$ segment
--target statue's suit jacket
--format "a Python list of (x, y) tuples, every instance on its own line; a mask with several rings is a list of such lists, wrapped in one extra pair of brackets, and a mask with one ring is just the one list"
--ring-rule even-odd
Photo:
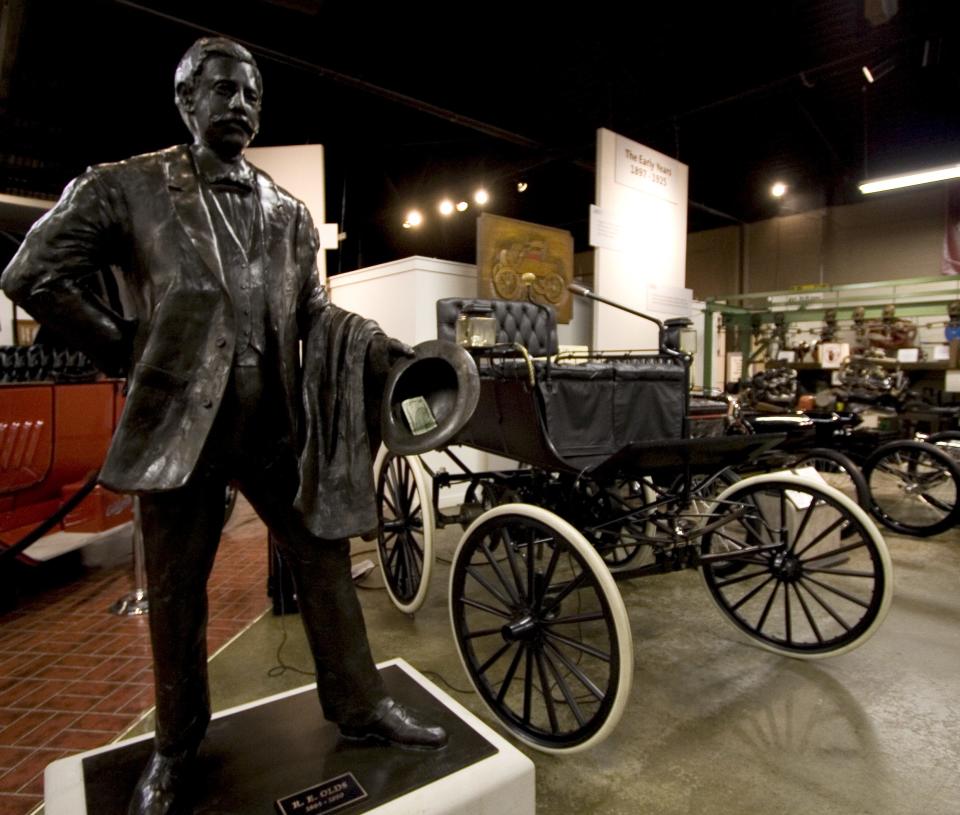
[[(116, 363), (130, 365), (127, 402), (99, 477), (102, 484), (123, 492), (153, 492), (182, 487), (195, 467), (226, 388), (234, 356), (236, 334), (233, 311), (210, 217), (188, 147), (180, 146), (89, 169), (66, 188), (59, 202), (33, 228), (1, 277), (3, 290), (38, 320), (53, 327), (105, 368)], [(255, 171), (263, 217), (266, 328), (265, 368), (275, 372), (282, 392), (274, 396), (288, 406), (290, 432), (303, 438), (299, 339), (308, 340), (315, 326), (340, 310), (330, 304), (316, 270), (317, 234), (305, 205), (278, 187), (265, 173)], [(109, 267), (121, 269), (134, 314), (127, 320), (109, 310), (81, 281), (86, 276)]]

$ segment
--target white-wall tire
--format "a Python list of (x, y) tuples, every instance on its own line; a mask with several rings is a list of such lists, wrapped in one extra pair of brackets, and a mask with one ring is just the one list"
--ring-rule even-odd
[(589, 749), (605, 739), (620, 720), (630, 695), (633, 672), (633, 648), (628, 615), (615, 582), (599, 554), (576, 528), (548, 510), (528, 504), (510, 503), (490, 509), (475, 520), (464, 533), (454, 555), (450, 578), (450, 621), (463, 668), (489, 711), (521, 742), (547, 753), (570, 753)]
[(379, 518), (378, 539), (379, 564), (387, 593), (394, 605), (404, 613), (413, 614), (421, 607), (426, 597), (433, 568), (434, 554), (433, 538), (434, 524), (431, 483), (418, 456), (396, 456), (382, 446), (378, 454), (374, 468)]
[[(748, 477), (721, 492), (705, 525), (730, 517), (729, 522), (703, 536), (701, 554), (731, 550), (757, 545), (781, 545), (782, 550), (702, 564), (700, 570), (709, 594), (728, 622), (760, 646), (776, 653), (808, 660), (838, 655), (860, 646), (875, 633), (888, 612), (893, 592), (892, 564), (885, 541), (876, 526), (864, 510), (835, 488), (814, 480), (780, 472)], [(736, 518), (737, 507), (748, 510), (742, 518)]]

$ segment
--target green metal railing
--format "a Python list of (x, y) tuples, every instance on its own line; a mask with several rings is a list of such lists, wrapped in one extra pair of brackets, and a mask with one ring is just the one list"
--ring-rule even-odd
[(941, 316), (947, 321), (947, 304), (960, 300), (960, 278), (929, 276), (883, 281), (826, 286), (814, 286), (783, 290), (724, 295), (707, 299), (704, 335), (704, 382), (711, 383), (714, 348), (713, 315), (720, 312), (726, 325), (739, 327), (740, 347), (744, 362), (742, 380), (746, 382), (755, 326), (780, 320), (786, 324), (824, 320), (829, 310), (836, 321), (852, 321), (856, 310), (862, 308), (864, 320), (881, 319), (885, 305), (895, 305), (897, 317), (922, 317)]

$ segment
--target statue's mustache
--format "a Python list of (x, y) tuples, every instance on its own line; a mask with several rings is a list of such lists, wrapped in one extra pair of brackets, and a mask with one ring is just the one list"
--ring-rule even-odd
[(253, 125), (247, 117), (232, 114), (214, 118), (213, 123), (216, 125), (233, 125), (241, 127), (247, 134), (252, 136), (255, 133)]

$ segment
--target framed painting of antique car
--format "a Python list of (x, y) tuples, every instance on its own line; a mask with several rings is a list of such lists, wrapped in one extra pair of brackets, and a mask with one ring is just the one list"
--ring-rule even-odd
[(569, 231), (485, 213), (478, 218), (477, 239), (478, 293), (479, 297), (515, 300), (528, 299), (528, 286), (523, 277), (530, 273), (529, 292), (535, 302), (552, 305), (556, 310), (558, 322), (568, 323), (572, 315), (572, 295), (566, 290), (573, 277), (573, 236)]

